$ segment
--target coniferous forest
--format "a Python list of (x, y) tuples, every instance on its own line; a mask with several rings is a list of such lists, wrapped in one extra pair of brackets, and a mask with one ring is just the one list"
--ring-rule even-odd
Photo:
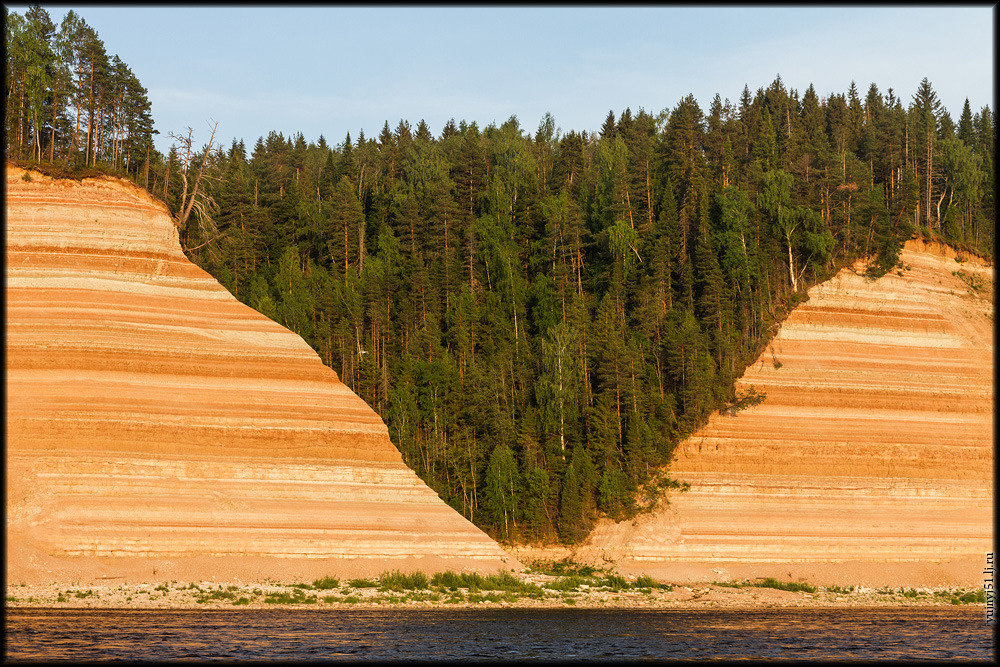
[(249, 147), (241, 141), (200, 146), (189, 131), (166, 157), (152, 148), (152, 124), (144, 90), (118, 57), (108, 59), (95, 33), (71, 12), (57, 30), (39, 8), (7, 16), (7, 159), (97, 166), (129, 177), (167, 203), (179, 220), (184, 251), (245, 303), (300, 334), (352, 389), (381, 415), (405, 460), (445, 501), (499, 539), (578, 542), (601, 514), (621, 520), (649, 507), (671, 482), (668, 466), (674, 446), (716, 410), (737, 410), (767, 398), (752, 391), (734, 394), (734, 381), (759, 354), (808, 287), (865, 257), (872, 279), (895, 268), (902, 243), (916, 233), (993, 257), (995, 116), (988, 106), (974, 113), (967, 102), (955, 122), (925, 78), (908, 97), (876, 86), (826, 94), (788, 89), (779, 76), (766, 88), (742, 90), (735, 103), (717, 95), (705, 111), (690, 94), (662, 112), (610, 111), (597, 133), (559, 130), (548, 113), (532, 132), (514, 116), (499, 126), (449, 121), (436, 136), (424, 121), (386, 123), (377, 137), (347, 134), (337, 145), (273, 132)]

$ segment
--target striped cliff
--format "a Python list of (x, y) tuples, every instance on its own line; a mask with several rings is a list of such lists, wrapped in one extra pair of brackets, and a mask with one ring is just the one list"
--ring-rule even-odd
[(765, 402), (735, 415), (715, 414), (706, 426), (678, 447), (670, 476), (690, 484), (688, 492), (672, 492), (659, 511), (626, 523), (601, 522), (577, 556), (586, 559), (615, 561), (625, 572), (646, 572), (672, 580), (712, 581), (764, 577), (807, 580), (816, 583), (907, 586), (981, 585), (985, 554), (993, 550), (993, 268), (974, 257), (960, 257), (950, 248), (913, 239), (904, 246), (900, 267), (875, 282), (848, 268), (809, 291), (809, 299), (791, 313), (772, 342), (737, 384), (767, 393)]
[(132, 581), (221, 579), (251, 581), (332, 575), (365, 576), (387, 570), (494, 570), (520, 567), (493, 540), (448, 506), (405, 465), (379, 416), (340, 381), (299, 336), (242, 304), (182, 254), (175, 226), (163, 205), (127, 182), (108, 178), (77, 181), (51, 178), (8, 165), (6, 177), (7, 419), (7, 583), (111, 578)]

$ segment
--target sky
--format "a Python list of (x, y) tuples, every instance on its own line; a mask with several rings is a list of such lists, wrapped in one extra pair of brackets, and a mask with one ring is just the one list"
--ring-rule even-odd
[[(609, 112), (644, 109), (655, 116), (691, 93), (705, 112), (716, 94), (737, 104), (745, 85), (753, 93), (770, 85), (779, 74), (786, 87), (802, 94), (811, 83), (821, 97), (847, 92), (853, 80), (863, 98), (873, 82), (884, 95), (891, 87), (906, 106), (925, 76), (956, 123), (967, 97), (974, 113), (986, 105), (994, 110), (994, 10), (990, 5), (789, 7), (785, 6), (560, 6), (420, 7), (284, 6), (43, 5), (56, 25), (72, 8), (97, 31), (109, 55), (117, 53), (148, 90), (159, 150), (165, 153), (173, 141), (169, 135), (194, 131), (195, 144), (207, 143), (213, 122), (218, 122), (215, 144), (243, 139), (249, 152), (258, 139), (274, 131), (316, 142), (322, 134), (330, 145), (341, 145), (346, 135), (376, 138), (387, 120), (392, 130), (404, 119), (415, 129), (422, 118), (437, 137), (448, 120), (500, 125), (515, 114), (523, 131), (533, 134), (547, 112), (562, 132), (598, 131)], [(8, 10), (23, 14), (28, 5), (7, 4)]]

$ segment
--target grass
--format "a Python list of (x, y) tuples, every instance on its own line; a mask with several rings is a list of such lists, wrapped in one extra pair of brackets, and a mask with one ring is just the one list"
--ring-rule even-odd
[(561, 577), (554, 581), (544, 584), (545, 588), (553, 590), (566, 592), (579, 590), (580, 586), (585, 585), (589, 585), (593, 580), (575, 574), (569, 576)]
[(284, 592), (270, 593), (264, 598), (264, 602), (268, 604), (314, 604), (318, 601), (316, 595), (306, 596), (302, 589), (296, 589), (291, 593)]
[(407, 590), (423, 590), (428, 588), (428, 579), (425, 573), (419, 571), (409, 574), (405, 574), (397, 570), (392, 572), (384, 572), (380, 575), (378, 587), (380, 591), (390, 591), (401, 592)]
[(623, 590), (627, 590), (633, 587), (631, 583), (623, 577), (615, 574), (612, 574), (607, 576), (597, 584), (616, 592)]
[(356, 578), (348, 581), (348, 586), (352, 588), (379, 588), (379, 582), (374, 580), (363, 578)]
[(329, 590), (339, 588), (340, 582), (336, 577), (327, 576), (313, 581), (312, 585), (314, 589), (321, 590)]
[(672, 591), (673, 587), (672, 585), (659, 583), (649, 575), (641, 575), (635, 579), (632, 586), (639, 588), (660, 589), (668, 591)]
[(571, 576), (590, 577), (597, 573), (597, 569), (589, 565), (583, 565), (576, 563), (568, 558), (562, 560), (553, 562), (541, 561), (535, 561), (529, 569), (529, 572), (553, 576)]
[(837, 594), (847, 594), (853, 592), (855, 588), (853, 585), (848, 587), (843, 587), (836, 585), (831, 585), (824, 588), (829, 592)]
[(795, 592), (800, 592), (815, 593), (817, 588), (809, 584), (792, 582), (782, 582), (769, 577), (753, 584), (755, 586)]

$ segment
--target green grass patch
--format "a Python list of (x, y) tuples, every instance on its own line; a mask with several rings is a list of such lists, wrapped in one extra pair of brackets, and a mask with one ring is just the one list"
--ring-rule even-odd
[(291, 593), (282, 592), (271, 593), (264, 597), (264, 602), (268, 604), (314, 604), (318, 602), (317, 597), (314, 595), (307, 597), (302, 589), (294, 589)]
[(339, 588), (340, 584), (340, 580), (332, 576), (329, 576), (314, 580), (312, 584), (314, 589), (321, 590), (329, 590)]
[(354, 588), (379, 588), (379, 582), (377, 581), (365, 578), (358, 578), (356, 579), (352, 579), (348, 581), (348, 586)]
[(379, 578), (379, 590), (401, 592), (407, 590), (420, 590), (427, 589), (429, 584), (427, 576), (422, 572), (418, 571), (410, 574), (405, 574), (397, 570), (392, 572), (383, 572)]
[(585, 584), (589, 584), (592, 580), (583, 577), (578, 575), (570, 575), (544, 584), (545, 588), (558, 591), (575, 591), (579, 590), (580, 586)]
[(856, 589), (853, 585), (848, 587), (843, 587), (836, 585), (832, 585), (824, 588), (829, 592), (839, 594), (847, 594), (852, 592)]
[(95, 594), (93, 590), (89, 590), (85, 591), (75, 591), (73, 595), (77, 598), (86, 598), (93, 597)]
[(199, 596), (196, 601), (197, 603), (201, 604), (214, 601), (229, 600), (235, 600), (237, 596), (231, 591), (216, 590), (207, 592), (203, 595)]
[(782, 582), (769, 577), (753, 584), (755, 586), (795, 592), (802, 592), (813, 593), (817, 591), (816, 587), (806, 583), (788, 582)]
[(232, 602), (233, 605), (249, 605), (250, 601), (248, 598), (244, 597), (240, 597)]
[(977, 591), (970, 591), (962, 595), (958, 598), (962, 604), (981, 603), (986, 603), (986, 595), (984, 590), (979, 590)]
[[(663, 584), (658, 582), (649, 575), (641, 575), (633, 581), (633, 587), (642, 588), (672, 590), (672, 586), (668, 584)], [(727, 585), (725, 584), (716, 584), (719, 585)]]
[(597, 569), (589, 565), (583, 565), (576, 563), (568, 558), (552, 562), (544, 561), (536, 561), (529, 567), (529, 572), (537, 573), (552, 576), (571, 576), (590, 577), (597, 573)]
[(480, 590), (487, 586), (486, 578), (476, 572), (466, 573), (457, 573), (450, 571), (436, 573), (430, 580), (431, 585), (438, 586), (454, 592), (461, 588), (466, 588), (472, 591)]
[(616, 592), (632, 588), (632, 584), (622, 576), (614, 574), (610, 574), (597, 582), (597, 585), (605, 587)]

